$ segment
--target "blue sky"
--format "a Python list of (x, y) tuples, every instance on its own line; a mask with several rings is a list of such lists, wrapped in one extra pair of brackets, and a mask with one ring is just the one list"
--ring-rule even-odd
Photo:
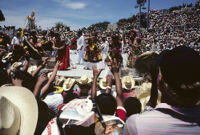
[[(89, 26), (95, 23), (104, 21), (108, 21), (112, 23), (116, 23), (119, 19), (123, 18), (127, 18), (138, 12), (138, 9), (133, 8), (136, 4), (136, 0), (1, 0), (0, 8), (3, 12), (6, 19), (6, 22), (0, 22), (0, 26), (7, 25), (14, 25), (18, 27), (24, 27), (25, 16), (30, 15), (32, 10), (35, 9), (36, 11), (36, 24), (44, 29), (49, 28), (57, 22), (62, 22), (67, 25), (71, 27), (72, 29), (76, 29)], [(184, 3), (188, 4), (192, 2), (193, 4), (198, 0), (151, 0), (151, 8), (158, 9), (165, 9), (177, 5), (181, 5)]]

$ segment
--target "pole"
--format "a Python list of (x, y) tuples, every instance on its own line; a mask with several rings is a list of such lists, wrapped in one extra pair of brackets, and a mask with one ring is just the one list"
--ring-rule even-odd
[(141, 8), (142, 4), (140, 2), (139, 7), (139, 38), (141, 34)]
[(148, 11), (147, 24), (147, 31), (149, 29), (150, 23), (149, 14), (150, 16), (150, 0), (148, 0)]

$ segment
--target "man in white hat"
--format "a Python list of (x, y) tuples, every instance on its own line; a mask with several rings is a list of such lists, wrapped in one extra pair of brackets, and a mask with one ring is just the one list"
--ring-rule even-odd
[(33, 94), (27, 89), (22, 87), (12, 86), (10, 87), (4, 87), (0, 88), (0, 117), (0, 134), (11, 135), (32, 135), (34, 134), (38, 118), (38, 106), (35, 98)]
[(128, 98), (129, 97), (135, 97), (136, 95), (137, 90), (135, 86), (135, 81), (133, 77), (129, 76), (124, 76), (121, 80), (122, 84), (123, 94), (124, 99)]
[(86, 97), (91, 93), (92, 83), (92, 79), (86, 75), (82, 75), (84, 76), (81, 76), (80, 81), (79, 79), (78, 83), (80, 90), (80, 95), (82, 98)]

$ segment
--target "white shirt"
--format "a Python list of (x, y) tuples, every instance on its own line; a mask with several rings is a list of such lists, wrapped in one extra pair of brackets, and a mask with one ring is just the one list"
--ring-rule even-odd
[[(83, 51), (85, 50), (85, 47), (86, 45), (84, 36), (82, 35), (77, 41), (77, 50), (81, 49)], [(83, 48), (81, 48), (81, 47), (82, 47)]]
[(104, 54), (107, 55), (109, 50), (109, 44), (107, 40), (105, 43), (104, 52)]
[(15, 37), (14, 36), (11, 42), (12, 46), (14, 44), (21, 44), (22, 40), (22, 39)]

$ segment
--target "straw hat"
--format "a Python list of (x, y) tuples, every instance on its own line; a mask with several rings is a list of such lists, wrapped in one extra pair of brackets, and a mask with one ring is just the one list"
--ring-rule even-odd
[(11, 55), (12, 57), (12, 52), (7, 53), (6, 55), (4, 55), (2, 59), (6, 59), (10, 57)]
[(22, 62), (16, 62), (12, 64), (10, 68), (11, 71), (13, 71), (22, 66)]
[(65, 91), (69, 91), (75, 83), (77, 81), (75, 79), (69, 78), (65, 80), (63, 84), (63, 90)]
[(106, 77), (105, 77), (101, 79), (100, 78), (99, 84), (100, 88), (104, 90), (107, 88), (106, 79)]
[(137, 92), (137, 97), (140, 101), (142, 105), (142, 109), (143, 111), (145, 107), (149, 100), (150, 96), (151, 89), (152, 85), (152, 83), (144, 83), (140, 86), (140, 90), (138, 91)]
[(27, 71), (28, 73), (32, 74), (37, 68), (37, 66), (35, 65), (33, 65), (29, 67)]
[(92, 79), (87, 76), (88, 75), (85, 75), (81, 76), (81, 77), (79, 81), (79, 84), (88, 84), (92, 82)]
[(33, 94), (27, 89), (22, 87), (14, 86), (9, 86), (11, 87), (6, 87), (0, 88), (0, 105), (1, 103), (0, 110), (0, 134), (15, 135), (17, 134), (22, 135), (33, 135), (35, 131), (36, 126), (38, 117), (38, 108), (36, 100)]
[(124, 76), (121, 81), (122, 83), (122, 88), (128, 90), (132, 90), (134, 88), (135, 84), (135, 79), (134, 81), (133, 77), (129, 76)]
[(49, 72), (47, 75), (48, 78), (50, 78), (52, 74), (52, 72)]
[(57, 86), (63, 85), (61, 84), (64, 82), (65, 78), (64, 76), (60, 76), (56, 79), (55, 84)]

